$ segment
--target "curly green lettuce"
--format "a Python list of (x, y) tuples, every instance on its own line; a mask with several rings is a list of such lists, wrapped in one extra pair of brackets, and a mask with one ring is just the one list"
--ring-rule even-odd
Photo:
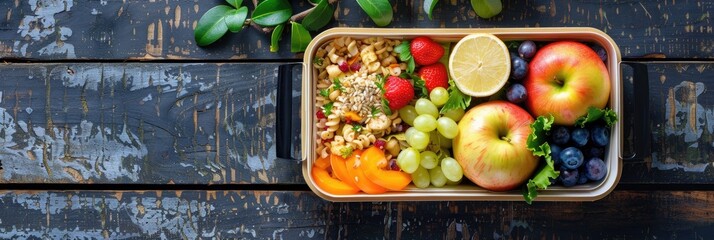
[(527, 147), (535, 156), (542, 157), (546, 163), (541, 167), (533, 178), (528, 180), (523, 195), (526, 202), (530, 204), (538, 196), (538, 190), (545, 190), (552, 183), (551, 179), (556, 179), (559, 175), (559, 171), (554, 170), (554, 161), (552, 160), (550, 147), (546, 140), (547, 135), (552, 126), (555, 118), (552, 116), (547, 117), (539, 116), (530, 126), (532, 131), (527, 140)]

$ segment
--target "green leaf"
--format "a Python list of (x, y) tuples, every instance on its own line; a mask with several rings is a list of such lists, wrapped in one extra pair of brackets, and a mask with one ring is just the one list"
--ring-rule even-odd
[(413, 73), (415, 69), (415, 61), (412, 56), (412, 58), (409, 59), (407, 63), (407, 67), (406, 71), (409, 73)]
[(387, 0), (357, 0), (357, 2), (360, 6), (375, 23), (378, 26), (382, 27), (390, 24), (393, 18), (393, 13), (391, 3)]
[(400, 73), (400, 77), (406, 79), (411, 79), (414, 90), (415, 96), (418, 98), (429, 98), (428, 91), (425, 85), (425, 81), (418, 76), (418, 75), (406, 72), (401, 74)]
[(232, 6), (236, 8), (240, 8), (242, 3), (242, 0), (226, 0), (226, 2), (227, 2)]
[(323, 113), (327, 116), (331, 115), (332, 114), (333, 102), (330, 102), (322, 106), (323, 110)]
[(382, 98), (382, 109), (386, 116), (392, 115), (392, 114), (391, 110), (389, 106), (389, 102), (386, 98)]
[(471, 0), (471, 4), (473, 9), (478, 16), (482, 18), (490, 18), (499, 14), (502, 10), (502, 4), (501, 0)]
[(291, 17), (292, 13), (292, 8), (289, 2), (285, 0), (267, 0), (262, 2), (256, 7), (251, 16), (252, 21), (261, 26), (275, 26), (284, 23)]
[(225, 21), (225, 19), (229, 12), (234, 9), (228, 6), (224, 5), (220, 5), (214, 7), (210, 9), (200, 18), (194, 31), (195, 40), (199, 46), (205, 46), (210, 44), (214, 42), (220, 38), (228, 31), (228, 27)]
[(471, 101), (471, 96), (466, 95), (461, 92), (452, 80), (449, 80), (449, 86), (448, 90), (449, 94), (449, 97), (446, 103), (442, 107), (440, 111), (443, 114), (451, 110), (456, 109), (466, 109), (470, 105)]
[(291, 22), (292, 25), (291, 30), (291, 52), (301, 52), (305, 50), (312, 39), (310, 33), (300, 24), (296, 22)]
[(530, 126), (531, 130), (532, 130), (527, 139), (527, 147), (535, 156), (542, 157), (545, 161), (544, 165), (532, 179), (529, 179), (523, 194), (525, 201), (530, 204), (535, 197), (537, 197), (538, 193), (537, 191), (546, 189), (551, 183), (551, 179), (554, 179), (559, 176), (559, 172), (554, 170), (554, 162), (552, 159), (550, 146), (546, 140), (547, 135), (553, 124), (554, 120), (554, 116), (543, 117), (545, 116), (539, 116)]
[(434, 8), (438, 2), (438, 0), (425, 0), (423, 6), (424, 10), (428, 15), (429, 19), (432, 20), (432, 12)]
[(321, 0), (317, 6), (309, 13), (305, 17), (302, 21), (302, 25), (309, 31), (315, 31), (323, 27), (328, 24), (331, 19), (333, 18), (333, 14), (335, 10), (333, 6), (328, 3), (328, 0)]
[(321, 95), (319, 96), (322, 96), (326, 98), (329, 97), (329, 90), (327, 89), (321, 89), (319, 94)]
[(546, 142), (546, 138), (548, 133), (552, 126), (554, 121), (554, 117), (550, 114), (548, 117), (538, 116), (534, 122), (530, 125), (531, 131), (528, 137), (527, 142), (527, 148), (532, 151), (534, 155), (539, 156), (543, 156), (545, 155), (544, 151), (540, 148), (542, 144)]
[(592, 107), (589, 107), (585, 116), (582, 116), (575, 121), (575, 125), (584, 128), (585, 124), (597, 121), (598, 120), (603, 119), (608, 127), (612, 126), (613, 124), (617, 122), (618, 118), (617, 114), (612, 110), (608, 108), (602, 109), (590, 106)]
[(279, 25), (272, 31), (271, 38), (270, 52), (277, 52), (279, 49), (279, 40), (281, 39), (283, 31), (285, 25), (283, 24)]
[(229, 31), (233, 32), (234, 33), (241, 31), (245, 23), (246, 17), (247, 17), (248, 9), (248, 8), (244, 6), (237, 9), (235, 9), (228, 12), (225, 19), (225, 22), (228, 27)]

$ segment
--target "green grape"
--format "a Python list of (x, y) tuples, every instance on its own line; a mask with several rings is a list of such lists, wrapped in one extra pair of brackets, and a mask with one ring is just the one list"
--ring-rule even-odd
[(445, 148), (448, 149), (452, 148), (452, 144), (453, 140), (449, 139), (448, 139), (443, 136), (437, 131), (433, 131), (431, 132), (430, 133), (430, 138), (434, 144), (440, 146), (441, 148)]
[(430, 175), (428, 170), (420, 166), (411, 174), (413, 184), (417, 187), (420, 188), (427, 188), (430, 184), (431, 180), (430, 179)]
[(420, 162), (420, 166), (426, 169), (432, 169), (438, 165), (439, 164), (439, 160), (436, 153), (427, 150), (423, 152), (419, 155), (421, 156)]
[(414, 132), (419, 131), (414, 127), (409, 127), (405, 132), (405, 138), (408, 139), (412, 138)]
[(445, 88), (441, 87), (437, 87), (433, 89), (429, 95), (430, 99), (434, 105), (435, 104), (438, 108), (439, 107), (443, 105), (448, 101), (449, 95), (448, 91)]
[(415, 108), (412, 105), (408, 105), (403, 107), (398, 111), (401, 119), (406, 123), (411, 126), (413, 126), (413, 122), (414, 120), (417, 116), (418, 115)]
[(437, 127), (437, 120), (432, 115), (426, 114), (421, 114), (414, 119), (414, 127), (418, 130), (424, 132), (430, 132), (436, 129)]
[(420, 152), (411, 147), (408, 148), (401, 151), (397, 158), (397, 164), (401, 170), (407, 173), (413, 173), (419, 167), (420, 163)]
[(454, 109), (452, 109), (447, 111), (442, 115), (445, 117), (446, 117), (450, 118), (456, 122), (458, 122), (463, 116), (465, 114), (464, 109), (458, 108)]
[(455, 121), (450, 118), (446, 117), (440, 117), (437, 121), (437, 129), (439, 133), (443, 136), (448, 139), (453, 139), (458, 133), (458, 126)]
[(425, 98), (421, 98), (419, 99), (418, 99), (415, 105), (415, 107), (417, 114), (421, 115), (422, 114), (427, 114), (431, 115), (435, 118), (439, 118), (439, 113), (437, 107), (429, 100)]
[(450, 157), (447, 157), (441, 160), (441, 166), (440, 166), (444, 175), (447, 179), (455, 182), (461, 180), (463, 176), (463, 172), (462, 168), (459, 164), (455, 159)]
[(435, 168), (428, 170), (429, 172), (431, 184), (436, 187), (443, 187), (446, 183), (448, 179), (447, 179), (442, 171), (441, 167), (437, 166)]
[(447, 179), (447, 181), (446, 185), (449, 186), (459, 185), (462, 181), (464, 179), (463, 177), (458, 181), (452, 181)]
[(429, 142), (429, 134), (420, 131), (415, 129), (411, 134), (406, 137), (406, 140), (408, 144), (418, 150), (422, 150), (426, 148), (428, 146)]

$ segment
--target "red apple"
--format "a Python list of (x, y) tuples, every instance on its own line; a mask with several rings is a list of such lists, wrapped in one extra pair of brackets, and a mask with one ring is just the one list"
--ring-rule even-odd
[(498, 100), (488, 102), (475, 106), (466, 113), (458, 124), (458, 134), (453, 140), (453, 147), (454, 157), (462, 167), (465, 176), (480, 187), (494, 191), (504, 191), (511, 190), (522, 185), (534, 172), (538, 164), (538, 158), (529, 151), (526, 146), (528, 136), (531, 132), (530, 125), (535, 119), (524, 109), (512, 103)]
[(530, 62), (528, 75), (523, 84), (527, 90), (526, 106), (534, 116), (543, 116), (554, 115), (556, 125), (573, 125), (578, 118), (586, 114), (588, 107), (602, 108), (607, 105), (610, 93), (610, 78), (608, 70), (599, 56), (589, 47), (582, 43), (570, 41), (562, 41), (549, 44), (539, 50)]

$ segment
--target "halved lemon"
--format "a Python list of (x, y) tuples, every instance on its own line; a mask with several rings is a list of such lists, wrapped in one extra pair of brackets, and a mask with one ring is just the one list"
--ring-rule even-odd
[(461, 39), (454, 47), (449, 59), (449, 71), (451, 77), (460, 91), (471, 96), (478, 97), (483, 97), (492, 95), (502, 88), (508, 80), (511, 67), (510, 55), (506, 46), (500, 39), (491, 34), (478, 33), (476, 34), (471, 34)]

